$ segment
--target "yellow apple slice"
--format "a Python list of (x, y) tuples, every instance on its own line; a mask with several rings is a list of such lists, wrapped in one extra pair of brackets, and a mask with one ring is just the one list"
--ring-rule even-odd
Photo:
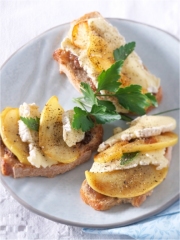
[(19, 134), (18, 120), (20, 119), (19, 113), (19, 109), (18, 108), (14, 108), (6, 107), (2, 112), (0, 118), (0, 133), (3, 141), (6, 146), (18, 159), (21, 163), (30, 165), (30, 164), (27, 159), (27, 158), (29, 155), (29, 151), (28, 144), (21, 141)]
[(88, 25), (87, 21), (81, 21), (83, 22), (79, 22), (75, 25), (74, 26), (72, 30), (72, 41), (74, 45), (82, 49), (86, 48), (88, 44), (89, 36), (89, 32)]
[(94, 160), (95, 162), (104, 163), (119, 159), (120, 159), (123, 153), (122, 152), (122, 146), (128, 143), (128, 141), (122, 141), (120, 142), (119, 142), (115, 144), (111, 147), (98, 154), (97, 153), (94, 157)]
[(162, 182), (165, 178), (168, 172), (168, 168), (164, 168), (160, 170), (156, 170), (156, 167), (152, 165), (146, 166), (138, 166), (134, 168), (123, 170), (119, 170), (111, 172), (101, 173), (95, 173), (87, 171), (85, 173), (87, 181), (90, 187), (96, 191), (107, 196), (113, 197), (124, 198), (129, 198), (137, 196), (144, 194), (153, 189)]
[(68, 147), (66, 143), (64, 142), (63, 137), (62, 118), (62, 114), (64, 111), (62, 107), (60, 105), (56, 96), (52, 96), (46, 104), (41, 114), (40, 120), (39, 137), (39, 144), (42, 149), (42, 150), (47, 157), (59, 162), (65, 163), (69, 163), (74, 161), (78, 158), (79, 154), (78, 149), (75, 147)]
[(160, 135), (147, 138), (135, 139), (135, 140), (131, 142), (125, 141), (121, 141), (116, 143), (112, 146), (101, 152), (94, 157), (94, 161), (97, 162), (103, 163), (111, 161), (120, 159), (123, 153), (137, 152), (138, 151), (143, 152), (147, 152), (151, 151), (165, 148), (176, 144), (178, 140), (178, 136), (174, 133), (170, 132), (165, 132), (167, 133), (163, 133)]
[(137, 139), (134, 141), (122, 146), (122, 152), (125, 153), (131, 152), (142, 151), (143, 152), (156, 150), (165, 148), (176, 144), (178, 140), (178, 136), (175, 133), (171, 132), (168, 132), (164, 133), (160, 134), (162, 135), (155, 136), (148, 138)]
[(72, 33), (72, 44), (81, 49), (87, 49), (87, 54), (90, 60), (96, 69), (96, 70), (100, 72), (107, 69), (114, 63), (113, 52), (109, 50), (108, 44), (102, 37), (93, 32), (93, 29), (89, 29), (88, 22), (86, 21), (80, 21), (73, 26)]
[(93, 64), (97, 71), (102, 72), (100, 71), (105, 70), (109, 68), (114, 62), (113, 53), (108, 47), (108, 45), (106, 41), (101, 37), (96, 35), (90, 34), (88, 51), (87, 52), (88, 56), (90, 60)]

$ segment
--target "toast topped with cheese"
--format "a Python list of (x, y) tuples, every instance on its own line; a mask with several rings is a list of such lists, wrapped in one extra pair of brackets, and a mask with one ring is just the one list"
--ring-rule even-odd
[(101, 143), (98, 149), (99, 153), (94, 158), (94, 162), (90, 170), (85, 172), (86, 179), (84, 181), (81, 187), (80, 192), (83, 201), (92, 207), (96, 210), (106, 210), (116, 205), (123, 203), (130, 203), (134, 206), (140, 206), (145, 201), (147, 196), (151, 195), (154, 188), (158, 186), (166, 177), (171, 159), (172, 146), (176, 144), (178, 140), (178, 136), (172, 132), (176, 126), (176, 122), (174, 118), (163, 116), (149, 116), (145, 115), (132, 121), (130, 127), (123, 131), (121, 131), (105, 141), (106, 142)]
[[(91, 12), (72, 22), (68, 34), (61, 43), (60, 48), (54, 51), (53, 58), (58, 62), (60, 73), (65, 73), (72, 84), (79, 92), (81, 89), (81, 82), (88, 83), (94, 91), (97, 89), (98, 80), (97, 79), (101, 72), (108, 69), (115, 61), (114, 56), (114, 51), (120, 47), (126, 44), (125, 38), (118, 32), (118, 29), (113, 26), (103, 18), (101, 14), (97, 12)], [(144, 92), (153, 94), (159, 103), (162, 97), (162, 93), (160, 83), (160, 79), (154, 75), (144, 67), (142, 61), (136, 52), (134, 50), (124, 62), (121, 72), (120, 81), (122, 85), (121, 87), (125, 87), (131, 85), (140, 85)], [(110, 99), (116, 106), (116, 111), (126, 113), (129, 111), (115, 102), (114, 99)]]
[(71, 124), (73, 110), (64, 111), (64, 110), (59, 103), (57, 96), (52, 96), (44, 107), (41, 113), (40, 112), (37, 105), (24, 103), (19, 108), (14, 108), (8, 107), (3, 110), (0, 117), (0, 128), (1, 142), (0, 167), (2, 174), (14, 177), (14, 178), (40, 176), (49, 177), (53, 177), (59, 174), (69, 171), (78, 165), (83, 163), (89, 160), (93, 151), (97, 150), (98, 145), (102, 142), (103, 130), (101, 125), (95, 125), (89, 132), (83, 132), (79, 130), (72, 129)]

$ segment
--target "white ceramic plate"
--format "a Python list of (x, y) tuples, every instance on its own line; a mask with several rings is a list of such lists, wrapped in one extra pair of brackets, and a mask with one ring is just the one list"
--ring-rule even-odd
[[(78, 226), (100, 228), (121, 226), (137, 222), (161, 211), (170, 205), (178, 199), (179, 189), (179, 158), (178, 145), (176, 145), (173, 152), (172, 163), (167, 177), (165, 181), (155, 189), (153, 195), (139, 208), (135, 208), (126, 203), (103, 212), (96, 211), (81, 201), (79, 191), (81, 184), (84, 179), (84, 171), (89, 169), (92, 164), (92, 158), (89, 162), (82, 165), (69, 172), (51, 179), (41, 177), (17, 179), (1, 176), (2, 182), (7, 189), (9, 189), (13, 197), (30, 210), (44, 217), (61, 223)], [(1, 110), (7, 106), (17, 107), (24, 102), (30, 103), (34, 102), (39, 105), (41, 109), (49, 98), (53, 95), (57, 95), (64, 109), (70, 109), (74, 106), (71, 99), (79, 95), (70, 84), (65, 76), (59, 74), (57, 62), (54, 61), (52, 57), (53, 51), (59, 47), (61, 41), (67, 33), (70, 24), (65, 24), (49, 30), (27, 44), (14, 54), (4, 65), (1, 72)], [(136, 51), (141, 57), (145, 65), (156, 75), (161, 78), (163, 93), (163, 100), (158, 109), (152, 111), (151, 114), (179, 107), (178, 68), (178, 53), (179, 41), (170, 35), (153, 27), (125, 20), (115, 19), (109, 19), (110, 22), (119, 29), (120, 33), (125, 36), (127, 42), (136, 41)], [(105, 126), (105, 138), (109, 137), (112, 133), (113, 127), (118, 125), (123, 126), (125, 124), (120, 121)], [(178, 115), (178, 111), (167, 113), (179, 122)], [(178, 126), (176, 131), (178, 134)]]

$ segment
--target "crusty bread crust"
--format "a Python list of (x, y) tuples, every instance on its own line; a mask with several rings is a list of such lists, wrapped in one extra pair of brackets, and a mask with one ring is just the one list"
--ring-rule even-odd
[(86, 180), (84, 180), (81, 187), (80, 192), (81, 197), (84, 202), (89, 205), (96, 210), (103, 211), (103, 210), (107, 210), (117, 205), (119, 205), (122, 203), (130, 203), (135, 207), (139, 207), (146, 199), (146, 198), (152, 194), (152, 191), (150, 191), (145, 194), (132, 198), (123, 199), (115, 197), (109, 197), (97, 192), (91, 188), (88, 184)]
[(80, 83), (81, 83), (83, 78), (81, 78), (83, 74), (84, 71), (80, 70), (79, 71), (75, 71), (75, 70), (70, 62), (69, 63), (65, 63), (62, 61), (61, 60), (61, 55), (59, 53), (60, 50), (59, 49), (55, 51), (53, 57), (55, 58), (53, 59), (58, 59), (59, 67), (59, 71), (62, 75), (64, 73), (66, 75), (70, 82), (78, 92), (82, 92), (80, 90)]
[(99, 145), (102, 141), (103, 133), (103, 129), (101, 125), (96, 125), (91, 131), (91, 140), (86, 144), (87, 143), (81, 144), (79, 144), (80, 155), (78, 159), (71, 163), (64, 164), (62, 163), (57, 164), (50, 167), (42, 168), (44, 167), (37, 168), (31, 165), (27, 165), (20, 163), (18, 159), (8, 150), (2, 142), (2, 140), (1, 139), (0, 156), (0, 168), (3, 175), (11, 176), (15, 178), (31, 177), (40, 176), (51, 178), (59, 174), (61, 174), (71, 170), (76, 167), (76, 166), (85, 162), (89, 160), (93, 151), (95, 151)]

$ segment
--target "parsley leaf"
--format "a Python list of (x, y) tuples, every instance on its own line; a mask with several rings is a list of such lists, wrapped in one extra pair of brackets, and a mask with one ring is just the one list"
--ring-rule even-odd
[(130, 42), (132, 43), (125, 44), (125, 45), (118, 48), (113, 52), (114, 56), (115, 62), (109, 69), (102, 71), (102, 72), (98, 77), (98, 91), (103, 90), (107, 90), (111, 92), (116, 92), (120, 86), (122, 84), (118, 81), (120, 78), (120, 72), (123, 65), (124, 61), (134, 49), (135, 47), (135, 42)]
[(81, 90), (81, 91), (84, 96), (84, 99), (87, 103), (88, 104), (91, 106), (94, 104), (97, 104), (97, 99), (94, 93), (89, 84), (83, 82), (82, 81), (80, 86)]
[(125, 165), (129, 163), (134, 160), (134, 159), (138, 154), (140, 152), (133, 152), (129, 153), (125, 153), (122, 155), (120, 165)]
[(103, 90), (107, 90), (111, 92), (116, 92), (120, 86), (122, 84), (118, 81), (120, 77), (120, 72), (123, 65), (123, 61), (121, 60), (119, 61), (114, 63), (110, 68), (105, 71), (102, 71), (100, 75), (98, 77), (98, 86), (97, 91)]
[(135, 42), (132, 42), (128, 43), (123, 46), (120, 46), (122, 47), (115, 49), (113, 55), (114, 53), (114, 57), (115, 61), (123, 60), (124, 61), (129, 55), (130, 54), (132, 53), (135, 48), (136, 43)]
[(39, 131), (39, 126), (40, 118), (36, 117), (36, 118), (29, 117), (31, 118), (24, 117), (20, 117), (20, 121), (21, 119), (25, 125), (30, 129), (35, 131)]
[(116, 109), (114, 105), (111, 101), (105, 100), (101, 100), (97, 99), (98, 105), (104, 106), (108, 109), (107, 110), (111, 111), (115, 111)]
[(103, 124), (107, 122), (116, 121), (114, 120), (119, 120), (121, 117), (118, 113), (114, 112), (107, 111), (107, 108), (105, 106), (101, 106), (93, 105), (92, 109), (91, 110), (91, 115), (95, 117), (97, 123), (99, 124)]
[(115, 95), (118, 100), (119, 104), (120, 104), (126, 109), (127, 109), (132, 112), (141, 115), (145, 114), (145, 109), (149, 107), (151, 104), (149, 97), (144, 94), (141, 93), (142, 87), (138, 85), (131, 85), (124, 88), (119, 88), (119, 89), (115, 94)]
[(90, 130), (93, 126), (94, 128), (94, 123), (90, 117), (88, 112), (78, 107), (75, 107), (74, 110), (75, 113), (73, 117), (72, 123), (72, 127), (76, 129), (80, 129), (85, 132)]
[[(116, 108), (113, 102), (106, 100), (106, 96), (118, 100), (119, 104), (129, 111), (139, 115), (143, 115), (148, 107), (152, 105), (157, 106), (157, 102), (155, 97), (151, 93), (142, 94), (142, 87), (138, 85), (132, 85), (122, 88), (121, 89), (120, 75), (123, 64), (126, 58), (131, 54), (135, 47), (135, 42), (131, 42), (122, 46), (114, 51), (114, 55), (115, 63), (111, 65), (110, 69), (103, 70), (97, 79), (98, 83), (97, 90), (95, 91), (92, 90), (89, 84), (85, 83), (81, 83), (81, 91), (84, 97), (77, 98), (73, 100), (81, 106), (79, 107), (75, 107), (73, 112), (75, 112), (72, 124), (72, 127), (76, 129), (82, 129), (82, 131), (87, 131), (91, 129), (95, 124), (95, 123), (102, 124), (120, 119), (126, 121), (131, 121), (132, 119), (128, 116), (124, 114), (120, 114), (116, 113)], [(89, 110), (85, 109), (88, 108)]]
[(152, 105), (156, 107), (158, 106), (158, 105), (157, 101), (155, 97), (152, 93), (147, 93), (145, 94), (149, 100), (151, 106)]

